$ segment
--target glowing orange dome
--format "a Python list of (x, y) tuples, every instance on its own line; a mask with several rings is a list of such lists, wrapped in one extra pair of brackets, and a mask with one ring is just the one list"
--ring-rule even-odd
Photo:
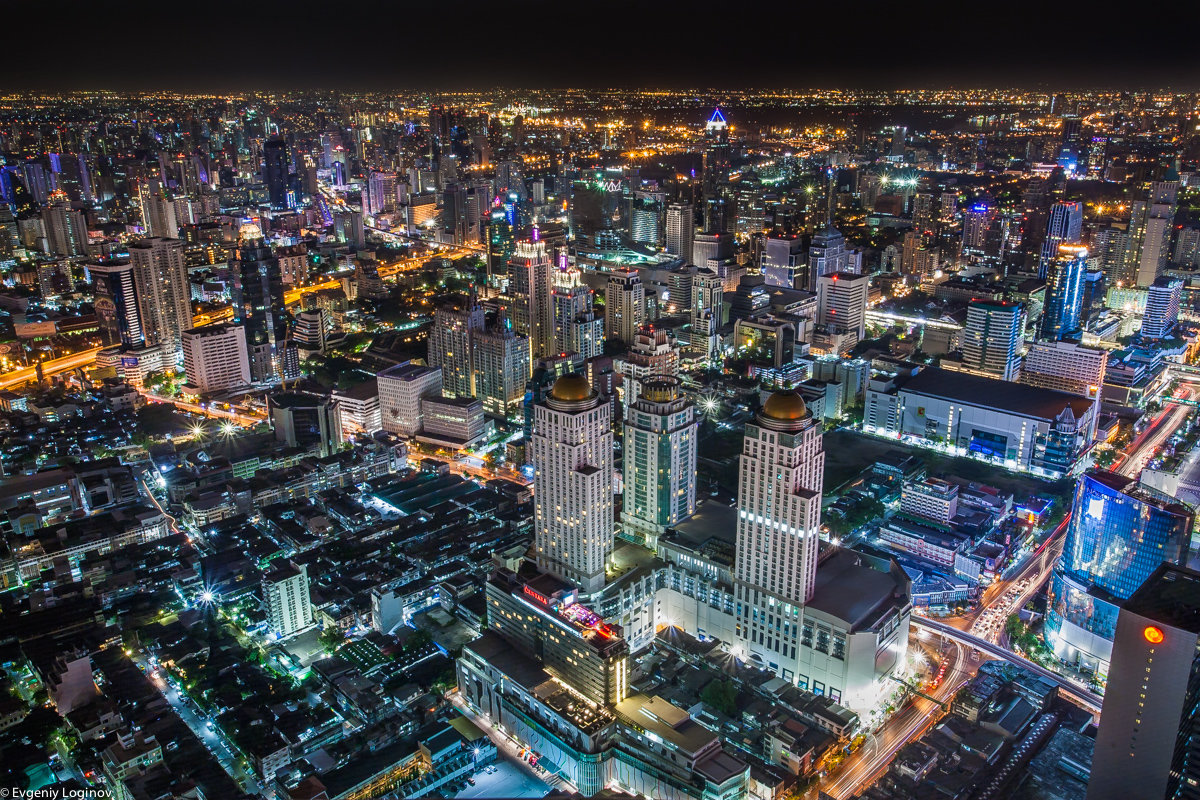
[(762, 412), (765, 416), (782, 421), (791, 421), (803, 419), (807, 413), (805, 402), (798, 393), (791, 391), (779, 391), (772, 394), (767, 400), (763, 407)]

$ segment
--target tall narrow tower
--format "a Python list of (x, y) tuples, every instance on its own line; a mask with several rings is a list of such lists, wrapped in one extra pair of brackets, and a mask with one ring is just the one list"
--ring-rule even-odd
[(643, 383), (640, 397), (631, 406), (626, 416), (623, 451), (624, 495), (622, 518), (627, 533), (641, 534), (652, 548), (661, 533), (691, 516), (695, 512), (696, 490), (697, 423), (693, 403), (681, 395), (678, 378), (656, 375)]
[(551, 300), (553, 263), (544, 243), (535, 239), (517, 242), (513, 256), (509, 263), (510, 291), (513, 298), (513, 328), (517, 333), (528, 337), (533, 359), (551, 355), (556, 352)]
[(613, 549), (614, 533), (612, 481), (613, 477), (613, 441), (610, 404), (605, 403), (582, 375), (568, 373), (557, 380), (545, 401), (536, 405), (530, 448), (534, 468), (535, 530), (535, 551), (537, 566), (579, 586), (582, 592), (590, 594), (603, 588), (605, 581), (605, 564)]

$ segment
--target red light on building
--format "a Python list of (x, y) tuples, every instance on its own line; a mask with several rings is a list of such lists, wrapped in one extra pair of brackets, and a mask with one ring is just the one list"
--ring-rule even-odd
[(1164, 640), (1164, 634), (1162, 630), (1155, 626), (1148, 626), (1144, 628), (1143, 634), (1145, 639), (1152, 644), (1161, 644)]

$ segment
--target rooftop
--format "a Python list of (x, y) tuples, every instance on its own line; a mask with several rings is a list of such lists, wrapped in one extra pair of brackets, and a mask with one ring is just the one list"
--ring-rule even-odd
[(1077, 418), (1084, 416), (1093, 407), (1093, 401), (1085, 397), (1027, 385), (932, 367), (925, 367), (902, 385), (902, 391), (918, 393), (960, 402), (977, 407), (996, 408), (1045, 420), (1054, 420), (1068, 404)]
[(864, 565), (860, 555), (849, 550), (839, 549), (819, 564), (816, 575), (814, 594), (807, 606), (845, 622), (854, 630), (869, 626), (892, 601), (899, 589), (896, 577), (889, 573), (880, 571)]
[(1124, 610), (1187, 632), (1200, 634), (1200, 572), (1163, 563), (1122, 606)]

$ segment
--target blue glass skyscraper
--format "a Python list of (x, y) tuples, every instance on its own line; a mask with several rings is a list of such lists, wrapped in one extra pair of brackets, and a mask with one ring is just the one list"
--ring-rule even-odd
[(1046, 299), (1041, 328), (1041, 338), (1057, 341), (1072, 338), (1080, 334), (1084, 287), (1084, 280), (1087, 269), (1087, 249), (1079, 246), (1061, 245), (1058, 249), (1058, 255), (1048, 268)]
[(1163, 562), (1187, 566), (1190, 556), (1194, 511), (1171, 497), (1116, 473), (1094, 469), (1079, 478), (1062, 557), (1052, 576), (1045, 632), (1047, 643), (1060, 659), (1106, 675), (1121, 601), (1130, 597)]

